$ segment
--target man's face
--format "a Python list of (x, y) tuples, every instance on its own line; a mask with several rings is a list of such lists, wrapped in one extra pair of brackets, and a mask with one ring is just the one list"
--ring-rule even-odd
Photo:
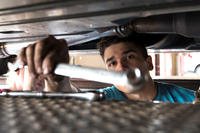
[(152, 57), (148, 57), (146, 60), (142, 55), (141, 52), (132, 44), (116, 43), (118, 44), (114, 44), (106, 48), (104, 54), (104, 61), (108, 70), (112, 70), (120, 72), (122, 71), (126, 71), (130, 69), (138, 68), (145, 73), (148, 73), (148, 71), (153, 69), (151, 58)]

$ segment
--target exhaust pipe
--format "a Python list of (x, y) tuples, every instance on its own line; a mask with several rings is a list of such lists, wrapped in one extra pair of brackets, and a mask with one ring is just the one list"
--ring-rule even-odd
[(159, 33), (166, 34), (178, 34), (186, 37), (199, 38), (200, 38), (200, 12), (190, 12), (188, 13), (170, 14), (165, 15), (153, 16), (148, 17), (144, 18), (140, 18), (133, 21), (126, 25), (126, 29), (130, 29), (127, 31), (133, 31), (139, 33), (151, 33), (155, 34)]

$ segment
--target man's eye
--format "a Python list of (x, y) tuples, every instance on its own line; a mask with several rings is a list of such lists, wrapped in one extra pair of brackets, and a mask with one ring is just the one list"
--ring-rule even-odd
[(112, 67), (116, 66), (117, 62), (116, 64), (116, 61), (111, 61), (113, 62), (108, 63), (108, 67)]
[(127, 54), (127, 58), (128, 60), (136, 58), (135, 57), (135, 55), (130, 53), (131, 54)]

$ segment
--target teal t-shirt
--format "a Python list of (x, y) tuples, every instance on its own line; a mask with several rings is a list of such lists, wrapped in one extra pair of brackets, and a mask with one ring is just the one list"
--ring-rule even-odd
[[(192, 90), (181, 87), (176, 85), (164, 83), (156, 83), (157, 87), (157, 93), (156, 97), (152, 100), (157, 101), (167, 102), (174, 103), (190, 103), (194, 101), (195, 97), (195, 92)], [(98, 91), (104, 92), (106, 101), (107, 100), (128, 100), (126, 96), (114, 86), (110, 87), (109, 87), (101, 89)]]

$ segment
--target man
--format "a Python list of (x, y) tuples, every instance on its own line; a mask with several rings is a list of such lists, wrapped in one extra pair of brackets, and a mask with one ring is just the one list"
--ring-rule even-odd
[[(124, 38), (120, 38), (115, 36), (113, 37), (108, 37), (101, 40), (98, 44), (101, 55), (105, 63), (108, 70), (121, 71), (126, 71), (133, 68), (139, 68), (146, 76), (147, 74), (148, 79), (144, 86), (139, 90), (135, 92), (131, 93), (126, 93), (126, 89), (122, 86), (114, 86), (97, 90), (105, 93), (106, 99), (111, 100), (131, 100), (154, 101), (152, 100), (175, 103), (176, 102), (180, 103), (191, 102), (195, 99), (194, 92), (188, 89), (173, 85), (161, 83), (157, 83), (153, 81), (149, 73), (153, 68), (151, 57), (147, 53), (146, 48), (141, 44), (135, 41), (131, 36)], [(45, 79), (45, 91), (59, 91), (59, 88), (63, 88), (63, 83), (69, 84), (69, 80), (63, 77), (57, 76), (52, 73), (54, 68), (57, 63), (64, 62), (69, 63), (69, 56), (66, 42), (62, 40), (58, 40), (51, 36), (50, 37), (31, 45), (23, 49), (19, 56), (18, 62), (19, 60), (23, 66), (27, 63), (30, 77), (29, 81), (31, 81), (27, 88), (33, 88), (32, 85), (34, 84), (36, 77), (40, 77), (40, 79)], [(67, 91), (72, 91), (72, 90), (69, 85), (66, 88), (70, 89)], [(23, 88), (23, 85), (17, 88)], [(26, 79), (21, 75), (22, 79)]]
[(123, 93), (121, 92), (125, 92), (126, 88), (120, 87), (118, 86), (105, 89), (101, 90), (108, 94), (108, 99), (117, 99), (122, 100), (126, 99), (135, 100), (150, 100), (148, 101), (154, 100), (166, 102), (179, 102), (177, 103), (191, 102), (194, 100), (195, 96), (193, 91), (178, 86), (167, 84), (161, 83), (157, 83), (153, 81), (149, 73), (149, 71), (153, 69), (153, 66), (151, 58), (147, 53), (147, 52), (146, 48), (142, 44), (138, 42), (131, 36), (125, 38), (113, 37), (108, 37), (104, 39), (103, 39), (98, 43), (100, 54), (102, 57), (105, 63), (108, 70), (121, 71), (126, 71), (132, 68), (138, 67), (136, 68), (138, 68), (144, 73), (148, 76), (148, 80), (144, 86), (143, 88), (136, 92), (129, 94)]

